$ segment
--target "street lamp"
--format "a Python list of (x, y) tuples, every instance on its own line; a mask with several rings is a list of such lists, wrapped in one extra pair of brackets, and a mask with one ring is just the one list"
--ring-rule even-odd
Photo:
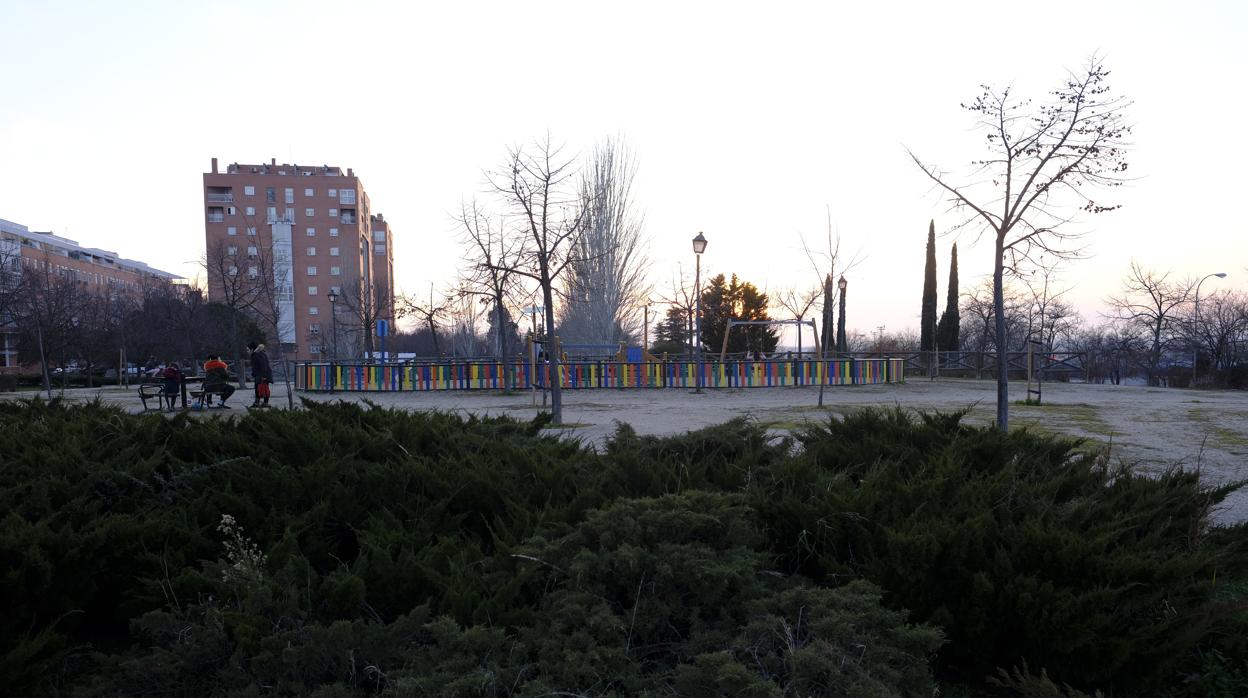
[(703, 379), (702, 349), (700, 339), (701, 304), (700, 275), (700, 258), (707, 245), (707, 240), (701, 232), (691, 241), (695, 255), (695, 287), (696, 303), (695, 326), (695, 345), (697, 369), (698, 373), (695, 392), (700, 394)]
[(1204, 280), (1213, 277), (1224, 278), (1228, 275), (1224, 272), (1218, 272), (1207, 275), (1200, 280), (1196, 287), (1194, 307), (1194, 317), (1192, 334), (1193, 352), (1192, 381), (1192, 387), (1195, 387), (1197, 378), (1197, 366), (1198, 352), (1197, 333), (1199, 329), (1198, 323), (1199, 319), (1199, 297), (1200, 287)]
[(846, 299), (847, 281), (842, 274), (838, 281), (839, 295), (839, 314), (837, 332), (837, 349), (838, 353), (846, 353), (847, 349), (845, 317), (846, 307)]
[(338, 299), (338, 293), (332, 287), (328, 294), (328, 299), (331, 304), (331, 341), (332, 345), (331, 356), (331, 384), (330, 389), (333, 390), (337, 381), (336, 369), (337, 353), (336, 309), (336, 303)]

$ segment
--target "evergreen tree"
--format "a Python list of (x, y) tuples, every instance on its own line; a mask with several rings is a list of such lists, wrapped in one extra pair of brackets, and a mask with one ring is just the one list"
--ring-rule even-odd
[(952, 247), (949, 279), (947, 294), (947, 305), (940, 318), (937, 329), (937, 343), (940, 351), (960, 351), (960, 326), (958, 267), (956, 242)]
[(655, 327), (655, 339), (648, 351), (657, 356), (663, 354), (682, 355), (688, 352), (689, 333), (687, 329), (687, 317), (683, 308), (673, 305), (668, 308), (663, 319)]
[(935, 244), (934, 219), (929, 225), (929, 232), (927, 242), (921, 313), (920, 350), (929, 351), (935, 348), (935, 334), (937, 315), (937, 294)]
[[(770, 320), (767, 311), (768, 297), (751, 283), (740, 281), (734, 273), (730, 281), (720, 274), (711, 280), (702, 294), (702, 309), (701, 338), (708, 354), (718, 354), (722, 347), (728, 320)], [(755, 325), (736, 328), (730, 333), (727, 351), (734, 353), (752, 351), (773, 352), (778, 343), (778, 333), (770, 326)]]

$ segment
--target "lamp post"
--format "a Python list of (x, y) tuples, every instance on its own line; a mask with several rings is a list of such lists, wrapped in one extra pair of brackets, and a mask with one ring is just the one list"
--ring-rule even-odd
[(700, 334), (701, 307), (700, 270), (700, 258), (707, 245), (707, 241), (701, 231), (692, 241), (693, 250), (695, 254), (695, 291), (696, 301), (695, 324), (695, 340), (696, 363), (698, 372), (695, 392), (700, 394), (703, 380), (702, 348)]
[(327, 297), (331, 305), (331, 342), (332, 346), (331, 353), (331, 383), (330, 387), (331, 391), (335, 388), (337, 380), (336, 370), (337, 352), (336, 310), (336, 303), (338, 299), (338, 294), (332, 287)]
[(837, 329), (837, 349), (838, 353), (847, 353), (846, 326), (845, 321), (847, 281), (842, 274), (838, 281), (839, 295), (839, 315)]
[(1200, 280), (1196, 287), (1194, 306), (1194, 316), (1192, 333), (1193, 353), (1192, 380), (1192, 387), (1195, 387), (1197, 378), (1197, 367), (1198, 351), (1197, 334), (1199, 330), (1199, 297), (1200, 287), (1204, 280), (1213, 277), (1224, 278), (1228, 275), (1224, 272), (1218, 272), (1207, 275)]

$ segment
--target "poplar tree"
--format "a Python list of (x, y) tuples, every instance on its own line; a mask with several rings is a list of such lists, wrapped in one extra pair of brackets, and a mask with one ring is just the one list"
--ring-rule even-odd
[(952, 246), (949, 278), (947, 292), (947, 303), (938, 323), (936, 340), (939, 351), (958, 351), (960, 347), (960, 325), (958, 268), (956, 242)]
[(921, 314), (920, 343), (920, 351), (930, 351), (936, 348), (935, 336), (937, 312), (937, 292), (934, 221), (930, 221), (927, 243)]

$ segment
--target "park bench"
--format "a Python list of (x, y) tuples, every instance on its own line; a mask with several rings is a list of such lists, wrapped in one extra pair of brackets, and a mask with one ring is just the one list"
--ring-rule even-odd
[(166, 397), (164, 391), (165, 386), (163, 382), (159, 383), (144, 383), (139, 386), (138, 390), (138, 394), (143, 405), (143, 411), (149, 410), (148, 401), (154, 399), (157, 403), (155, 409), (162, 410), (164, 406), (164, 401)]
[(200, 383), (197, 388), (189, 391), (190, 396), (194, 402), (191, 409), (200, 410), (207, 408), (210, 409), (229, 409), (228, 406), (219, 403), (216, 407), (209, 404), (205, 404), (207, 399), (214, 395), (221, 397), (225, 395), (227, 391), (220, 387), (210, 386)]

